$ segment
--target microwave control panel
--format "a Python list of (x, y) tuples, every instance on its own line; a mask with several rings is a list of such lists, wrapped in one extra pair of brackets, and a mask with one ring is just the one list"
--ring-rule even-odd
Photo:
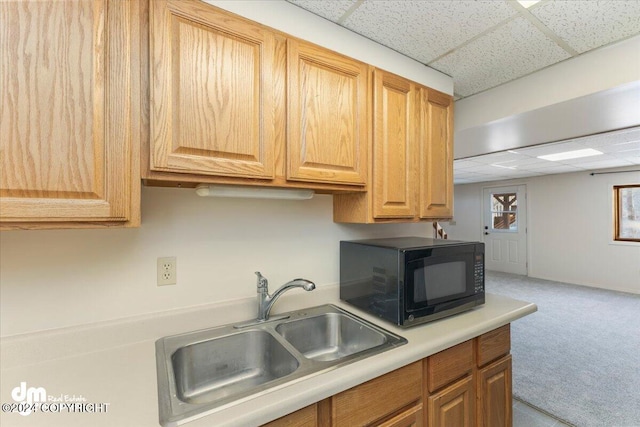
[(475, 293), (484, 292), (484, 261), (482, 253), (475, 256), (474, 270), (475, 288)]

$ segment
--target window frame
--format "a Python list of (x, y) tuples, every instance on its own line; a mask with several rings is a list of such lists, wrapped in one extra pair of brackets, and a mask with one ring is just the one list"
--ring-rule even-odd
[(640, 184), (627, 184), (623, 185), (613, 185), (614, 222), (613, 237), (614, 242), (627, 242), (640, 243), (640, 238), (630, 238), (620, 237), (620, 227), (621, 203), (620, 190), (628, 188), (635, 188), (640, 189)]

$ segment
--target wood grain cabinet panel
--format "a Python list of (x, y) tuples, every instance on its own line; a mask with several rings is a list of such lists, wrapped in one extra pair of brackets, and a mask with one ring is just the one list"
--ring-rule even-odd
[(473, 351), (473, 340), (469, 340), (450, 348), (437, 353), (425, 359), (427, 388), (429, 392), (433, 392), (454, 381), (464, 376), (471, 374), (474, 366)]
[(428, 397), (428, 427), (475, 427), (475, 401), (474, 382), (472, 377), (470, 375), (435, 394)]
[(408, 80), (377, 69), (374, 72), (374, 121), (373, 162), (373, 217), (378, 218), (397, 218), (402, 217), (411, 218), (415, 216), (416, 183), (415, 162), (417, 151), (415, 133), (417, 124), (415, 114), (415, 85)]
[(318, 421), (318, 404), (313, 404), (290, 414), (277, 419), (262, 426), (265, 427), (315, 427), (319, 426)]
[(510, 323), (480, 336), (476, 340), (477, 352), (476, 350), (477, 366), (481, 367), (494, 360), (506, 355), (510, 352)]
[(406, 406), (418, 401), (421, 397), (422, 375), (421, 362), (416, 362), (338, 394), (330, 398), (331, 426), (362, 426), (369, 425), (378, 420), (383, 419)]
[(274, 62), (275, 34), (260, 26), (219, 11), (201, 1), (156, 0), (151, 3), (151, 115), (150, 168), (156, 171), (187, 172), (210, 175), (272, 179), (274, 175), (275, 153), (274, 111), (275, 107)]
[(410, 408), (393, 417), (388, 420), (376, 425), (376, 427), (422, 427), (424, 424), (423, 404), (419, 404)]
[(453, 101), (451, 97), (431, 89), (420, 88), (420, 164), (419, 168), (420, 180), (420, 210), (420, 218), (431, 219), (445, 219), (453, 217)]
[(478, 370), (478, 415), (478, 427), (512, 427), (512, 357), (509, 355), (493, 363), (482, 369)]
[(368, 99), (369, 67), (365, 64), (300, 40), (288, 39), (287, 44), (288, 65), (287, 122), (287, 180), (294, 180), (364, 185), (366, 181), (368, 140)]
[(50, 2), (27, 0), (0, 4), (0, 228), (64, 228), (109, 225), (137, 225), (139, 221), (139, 122), (140, 112), (138, 47), (139, 16), (140, 2), (100, 1)]

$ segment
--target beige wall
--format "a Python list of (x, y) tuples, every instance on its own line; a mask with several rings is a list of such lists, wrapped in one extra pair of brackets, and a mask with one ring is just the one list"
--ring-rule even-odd
[[(432, 224), (378, 225), (345, 225), (332, 223), (332, 196), (317, 195), (310, 201), (293, 201), (201, 198), (191, 189), (144, 188), (142, 202), (142, 226), (138, 229), (33, 231), (4, 232), (0, 234), (0, 323), (2, 336), (107, 320), (246, 297), (255, 295), (255, 271), (260, 270), (270, 281), (272, 289), (297, 276), (315, 280), (319, 286), (339, 283), (339, 240), (382, 236), (429, 235)], [(163, 256), (177, 256), (178, 285), (156, 287), (156, 259)]]
[[(482, 188), (517, 183), (523, 183), (527, 185), (529, 275), (533, 277), (640, 294), (640, 244), (616, 242), (612, 241), (612, 185), (640, 183), (640, 172), (590, 176), (587, 172), (542, 176), (511, 181), (499, 181), (455, 186), (454, 193), (455, 225), (443, 224), (451, 239), (482, 240)], [(637, 170), (637, 168), (618, 168), (617, 170)]]

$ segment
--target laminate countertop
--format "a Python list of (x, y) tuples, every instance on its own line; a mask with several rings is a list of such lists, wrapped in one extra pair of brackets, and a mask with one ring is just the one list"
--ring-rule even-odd
[[(103, 323), (3, 338), (0, 342), (0, 397), (3, 405), (0, 420), (1, 426), (129, 426), (142, 427), (159, 425), (156, 370), (155, 341), (164, 336), (243, 321), (254, 317), (255, 299), (246, 299)], [(185, 424), (190, 427), (211, 426), (257, 426), (462, 342), (514, 321), (538, 310), (535, 304), (487, 293), (485, 304), (470, 311), (412, 328), (402, 329), (367, 314), (339, 300), (337, 285), (326, 285), (313, 292), (293, 293), (283, 296), (274, 308), (274, 314), (323, 304), (332, 303), (407, 339), (407, 344), (337, 369), (307, 377), (252, 398), (226, 405), (207, 416)], [(25, 401), (35, 393), (46, 394), (46, 405), (28, 415), (16, 414), (16, 401)]]

